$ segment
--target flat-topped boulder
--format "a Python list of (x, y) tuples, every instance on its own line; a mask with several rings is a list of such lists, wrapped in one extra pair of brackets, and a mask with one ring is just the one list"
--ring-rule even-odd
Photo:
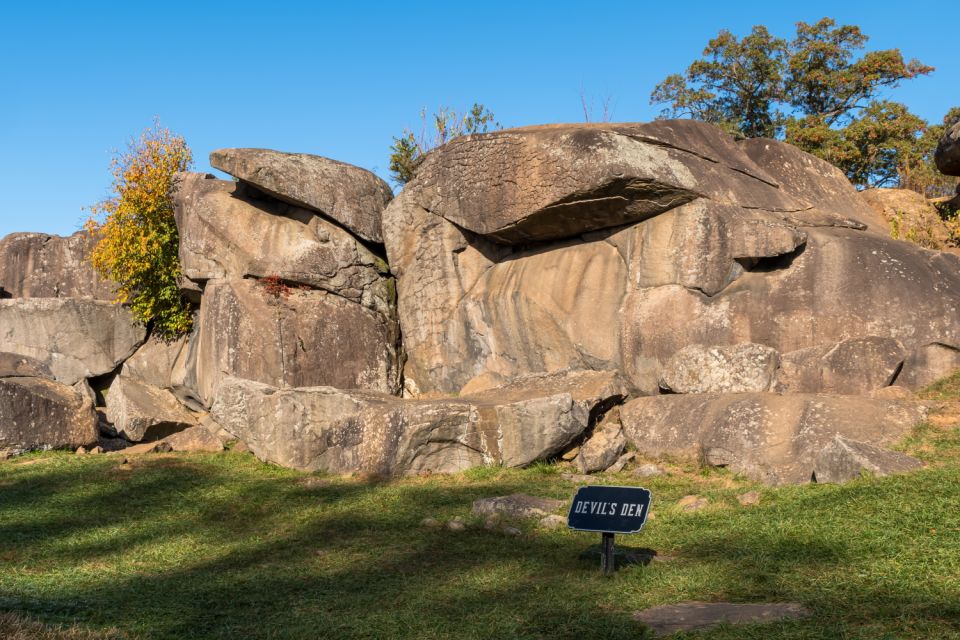
[(325, 157), (301, 153), (288, 153), (265, 149), (233, 148), (215, 150), (210, 155), (211, 165), (266, 193), (291, 204), (318, 212), (364, 240), (382, 244), (381, 213), (393, 195), (389, 185), (370, 171)]
[(97, 376), (113, 371), (141, 345), (147, 336), (145, 328), (137, 325), (126, 307), (103, 301), (73, 298), (0, 299), (0, 352), (8, 352), (30, 357), (48, 367), (58, 381), (71, 385), (83, 379)]
[(115, 284), (101, 278), (88, 259), (94, 243), (87, 232), (81, 231), (67, 237), (38, 233), (15, 233), (0, 239), (0, 289), (6, 293), (3, 297), (24, 298), (61, 298), (65, 297), (84, 298), (111, 301), (115, 298)]
[(392, 285), (386, 275), (386, 264), (347, 231), (313, 212), (266, 197), (253, 198), (234, 182), (219, 180), (205, 174), (180, 174), (174, 197), (175, 215), (180, 236), (179, 254), (182, 268), (187, 278), (200, 283), (215, 279), (275, 278), (287, 283), (325, 290), (386, 314), (391, 313)]
[(91, 399), (79, 390), (61, 383), (42, 377), (0, 377), (0, 448), (15, 452), (20, 452), (34, 449), (67, 448), (71, 449), (96, 443), (98, 418)]
[(412, 191), (418, 205), (468, 231), (509, 245), (554, 240), (640, 221), (700, 197), (750, 208), (781, 212), (801, 211), (811, 206), (784, 193), (773, 178), (738, 148), (732, 138), (713, 126), (691, 120), (666, 120), (649, 123), (550, 125), (518, 128), (457, 138), (429, 153), (404, 191)]
[(484, 396), (427, 400), (404, 400), (381, 393), (323, 387), (280, 389), (259, 383), (226, 377), (219, 385), (210, 415), (224, 428), (249, 445), (259, 458), (282, 465), (305, 470), (321, 470), (333, 473), (368, 472), (395, 475), (422, 471), (455, 472), (479, 465), (496, 463), (512, 466), (522, 466), (557, 454), (586, 430), (599, 411), (622, 398), (623, 389), (614, 376), (605, 372), (573, 372), (547, 380), (528, 380), (526, 390), (520, 382), (505, 390), (502, 397), (492, 390)]
[(701, 458), (708, 464), (723, 467), (770, 484), (800, 483), (810, 481), (816, 470), (821, 451), (832, 446), (837, 436), (876, 447), (891, 445), (927, 417), (927, 407), (918, 401), (835, 395), (759, 393), (738, 394), (700, 394), (652, 396), (631, 400), (621, 408), (621, 419), (627, 440), (643, 455)]
[(120, 436), (130, 441), (157, 440), (196, 425), (197, 421), (169, 391), (149, 385), (121, 374), (114, 379), (106, 395), (106, 417)]

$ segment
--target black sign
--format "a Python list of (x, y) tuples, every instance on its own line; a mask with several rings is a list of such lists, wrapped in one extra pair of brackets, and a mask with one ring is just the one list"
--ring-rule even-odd
[(568, 518), (568, 526), (573, 529), (583, 531), (626, 534), (639, 532), (645, 523), (651, 501), (651, 493), (647, 489), (636, 487), (612, 486), (586, 486), (579, 489), (573, 499)]

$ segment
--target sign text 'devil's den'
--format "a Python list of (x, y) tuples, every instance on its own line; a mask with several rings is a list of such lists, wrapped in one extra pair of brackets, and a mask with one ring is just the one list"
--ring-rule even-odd
[(588, 486), (579, 489), (572, 502), (568, 518), (568, 527), (583, 531), (619, 533), (635, 533), (641, 529), (647, 517), (652, 496), (648, 490), (638, 487)]

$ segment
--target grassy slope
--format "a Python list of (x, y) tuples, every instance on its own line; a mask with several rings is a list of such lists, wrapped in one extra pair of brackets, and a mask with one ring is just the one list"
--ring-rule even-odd
[[(74, 634), (90, 630), (111, 638), (113, 627), (134, 638), (638, 638), (644, 633), (629, 613), (648, 606), (685, 600), (799, 601), (815, 611), (810, 619), (782, 624), (712, 630), (695, 637), (712, 639), (753, 638), (960, 638), (960, 431), (955, 400), (902, 445), (931, 464), (911, 476), (860, 480), (844, 486), (758, 487), (725, 473), (675, 467), (672, 474), (643, 482), (654, 494), (653, 518), (643, 533), (619, 541), (654, 549), (668, 560), (643, 567), (628, 567), (606, 580), (580, 553), (598, 540), (597, 534), (538, 530), (526, 522), (522, 537), (510, 537), (475, 526), (463, 533), (421, 528), (421, 518), (467, 517), (474, 498), (518, 492), (569, 499), (576, 487), (547, 465), (525, 470), (479, 469), (453, 477), (412, 478), (380, 484), (340, 478), (324, 479), (260, 464), (247, 454), (148, 456), (123, 466), (117, 457), (45, 453), (0, 463), (0, 608), (20, 617), (0, 616), (0, 637), (33, 623), (72, 625)], [(672, 505), (689, 492), (711, 497), (711, 507), (691, 515)], [(762, 491), (760, 506), (740, 507), (735, 496), (751, 488)], [(956, 398), (960, 376), (950, 389), (930, 392)], [(611, 484), (635, 481), (627, 473), (607, 478)], [(51, 640), (89, 636), (50, 633)]]

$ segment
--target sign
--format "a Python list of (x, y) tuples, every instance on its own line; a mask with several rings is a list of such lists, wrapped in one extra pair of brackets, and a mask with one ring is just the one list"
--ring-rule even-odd
[(573, 499), (568, 517), (568, 525), (571, 529), (594, 532), (627, 534), (640, 532), (646, 520), (651, 502), (651, 494), (649, 490), (638, 487), (612, 486), (588, 486), (579, 488)]

